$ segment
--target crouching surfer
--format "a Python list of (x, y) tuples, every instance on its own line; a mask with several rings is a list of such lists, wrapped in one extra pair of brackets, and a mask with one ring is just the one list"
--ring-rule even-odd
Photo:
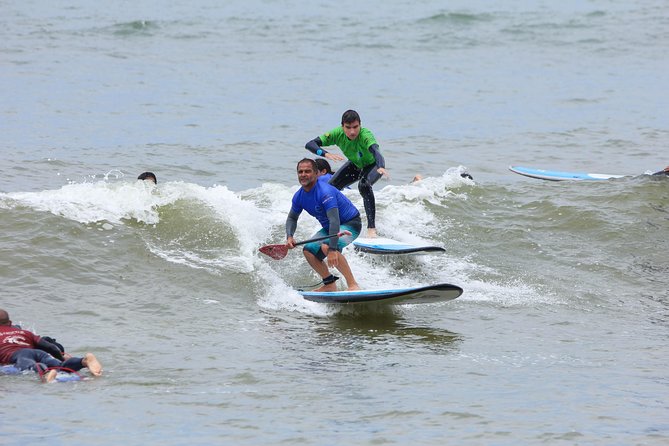
[[(326, 242), (314, 242), (304, 245), (303, 253), (310, 266), (319, 274), (323, 281), (323, 286), (313, 291), (337, 291), (335, 280), (339, 278), (329, 273), (329, 267), (336, 267), (345, 278), (349, 290), (356, 290), (360, 289), (341, 250), (355, 240), (360, 233), (362, 225), (359, 211), (344, 194), (334, 187), (324, 181), (318, 181), (318, 169), (314, 160), (305, 158), (297, 163), (297, 176), (301, 187), (294, 195), (292, 199), (292, 205), (286, 221), (286, 244), (289, 249), (293, 249), (296, 245), (293, 236), (297, 227), (297, 221), (303, 209), (319, 221), (322, 227), (314, 236), (333, 236)], [(337, 236), (340, 231), (349, 231), (352, 235)], [(327, 258), (327, 264), (323, 261)]]
[(92, 353), (86, 353), (83, 358), (71, 356), (64, 352), (61, 346), (51, 338), (41, 337), (29, 331), (13, 325), (8, 313), (0, 308), (0, 364), (13, 364), (20, 370), (33, 370), (41, 375), (44, 381), (50, 382), (55, 379), (59, 369), (68, 369), (76, 372), (87, 367), (92, 375), (97, 376), (102, 375), (102, 365)]

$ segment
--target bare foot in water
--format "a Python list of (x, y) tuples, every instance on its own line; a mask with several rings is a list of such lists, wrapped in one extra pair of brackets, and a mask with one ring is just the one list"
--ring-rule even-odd
[(95, 376), (101, 376), (103, 371), (100, 363), (95, 356), (91, 353), (86, 353), (86, 354), (82, 361), (82, 365), (88, 368), (91, 373)]
[(376, 238), (377, 236), (377, 232), (375, 228), (368, 228), (367, 233), (367, 238)]
[(55, 380), (57, 376), (57, 372), (58, 373), (56, 369), (52, 369), (54, 370), (49, 370), (43, 377), (44, 382), (49, 383)]

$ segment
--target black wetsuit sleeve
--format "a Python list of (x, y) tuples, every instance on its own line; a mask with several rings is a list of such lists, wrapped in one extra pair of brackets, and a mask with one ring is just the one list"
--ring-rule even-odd
[(323, 144), (319, 136), (315, 138), (306, 143), (305, 148), (314, 154), (319, 156), (323, 156), (328, 153), (328, 152), (321, 148)]
[(57, 347), (58, 347), (61, 352), (65, 352), (65, 350), (62, 344), (58, 343), (56, 339), (46, 336), (41, 336), (41, 339), (53, 344)]
[(327, 211), (327, 215), (329, 222), (329, 235), (334, 235), (336, 236), (329, 239), (329, 250), (338, 250), (338, 237), (335, 235), (338, 234), (340, 230), (339, 208), (332, 208)]
[(296, 213), (291, 210), (288, 215), (286, 222), (286, 236), (291, 238), (294, 234), (296, 230), (297, 226), (297, 221), (300, 215)]
[(385, 161), (383, 156), (380, 151), (378, 144), (372, 144), (369, 148), (369, 150), (373, 155), (376, 161), (376, 164), (378, 168), (385, 168)]
[(41, 340), (36, 344), (36, 348), (40, 350), (44, 351), (50, 354), (59, 360), (63, 361), (64, 359), (63, 355), (59, 348), (55, 345), (43, 339), (39, 339)]

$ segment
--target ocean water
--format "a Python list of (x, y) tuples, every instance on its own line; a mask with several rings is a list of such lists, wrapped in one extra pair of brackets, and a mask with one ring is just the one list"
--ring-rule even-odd
[[(0, 305), (22, 326), (58, 339), (73, 355), (93, 351), (105, 366), (103, 378), (44, 385), (34, 376), (0, 376), (0, 444), (244, 444), (363, 445), (520, 444), (657, 445), (669, 442), (669, 376), (667, 372), (669, 321), (669, 178), (644, 175), (669, 165), (669, 10), (662, 1), (415, 1), (359, 2), (354, 6), (297, 0), (229, 2), (198, 0), (188, 3), (51, 1), (2, 2), (0, 37)], [(304, 301), (294, 289), (318, 282), (298, 251), (277, 262), (258, 253), (258, 246), (284, 241), (284, 223), (297, 182), (295, 168), (306, 141), (338, 125), (343, 110), (355, 108), (378, 139), (391, 177), (375, 184), (378, 230), (386, 237), (444, 245), (446, 254), (397, 259), (345, 252), (357, 279), (365, 289), (445, 282), (463, 286), (465, 294), (450, 303), (386, 308), (333, 307)], [(512, 164), (551, 169), (631, 175), (596, 183), (553, 183), (516, 176), (506, 168)], [(319, 227), (305, 214), (299, 221), (298, 238), (307, 238)], [(145, 169), (157, 173), (157, 186), (134, 180)], [(362, 210), (356, 187), (344, 192)], [(409, 183), (418, 172), (426, 179)], [(465, 169), (474, 180), (460, 178)]]

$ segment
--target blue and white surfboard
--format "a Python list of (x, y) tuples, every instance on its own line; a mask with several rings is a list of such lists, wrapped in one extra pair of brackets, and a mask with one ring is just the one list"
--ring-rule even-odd
[(609, 174), (585, 173), (558, 171), (554, 171), (520, 166), (510, 166), (509, 169), (513, 172), (525, 176), (533, 178), (554, 181), (595, 181), (606, 180), (628, 176), (628, 175)]
[(445, 248), (431, 245), (419, 245), (402, 242), (387, 238), (357, 238), (353, 243), (354, 247), (359, 251), (374, 254), (420, 254), (432, 252), (445, 252)]
[(322, 303), (333, 304), (350, 304), (375, 303), (391, 304), (395, 305), (400, 304), (408, 304), (431, 303), (449, 301), (458, 297), (463, 293), (463, 289), (455, 285), (441, 283), (443, 284), (406, 288), (371, 290), (345, 291), (326, 292), (304, 291), (298, 291), (306, 300)]
[[(79, 381), (83, 379), (79, 374), (75, 373), (68, 373), (63, 371), (59, 371), (55, 378), (55, 382), (62, 382)], [(23, 372), (13, 365), (4, 365), (0, 367), (0, 375), (14, 375), (31, 374), (35, 374), (32, 372)]]

